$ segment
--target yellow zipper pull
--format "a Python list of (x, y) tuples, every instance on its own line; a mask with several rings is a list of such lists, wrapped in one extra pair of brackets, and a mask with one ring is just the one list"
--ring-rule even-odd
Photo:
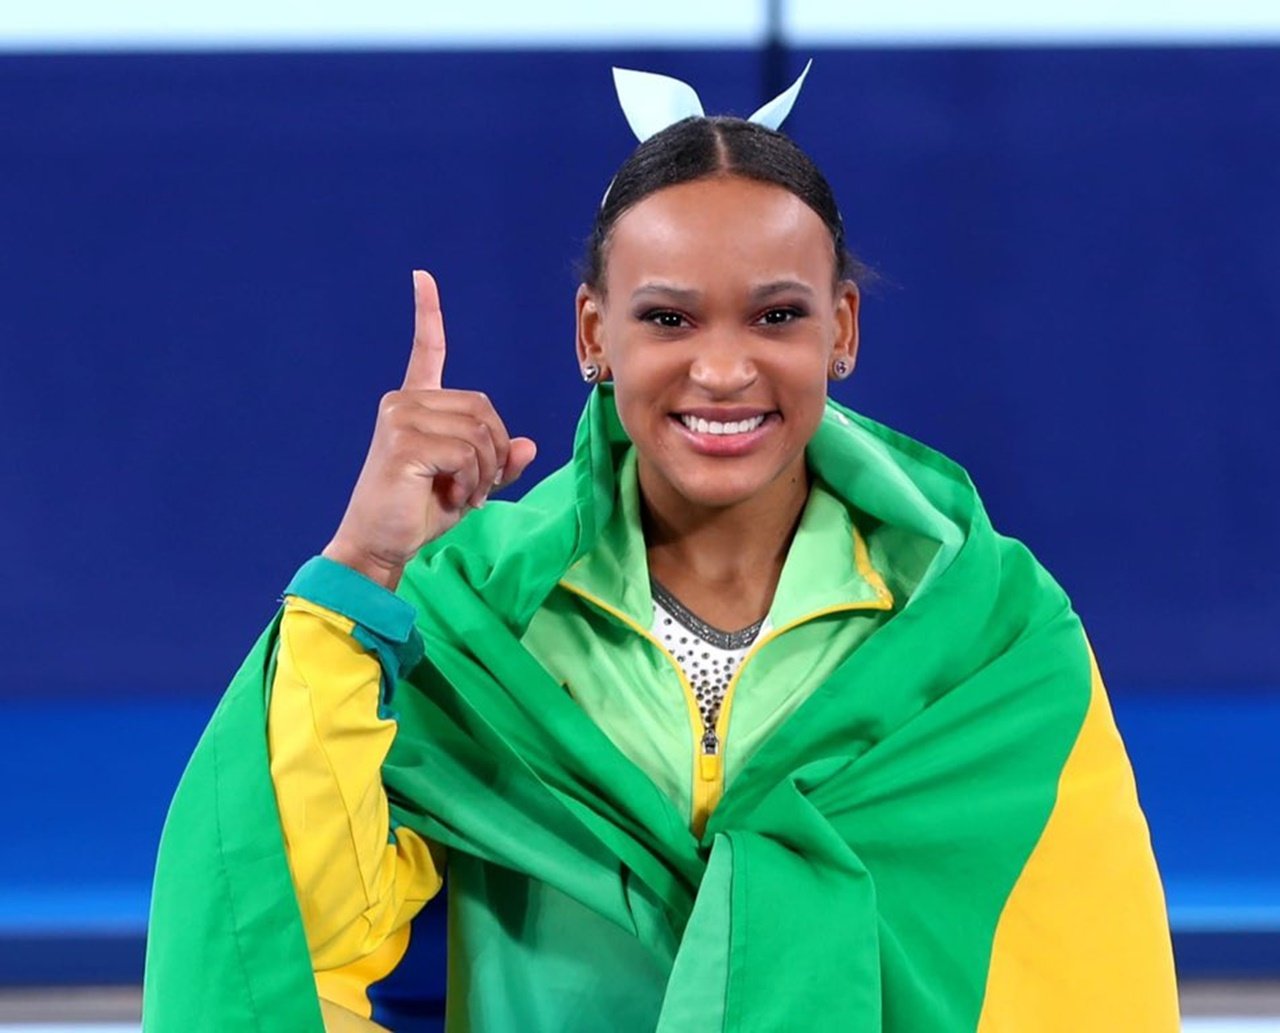
[(701, 751), (699, 759), (699, 773), (704, 780), (713, 781), (719, 777), (720, 763), (719, 751), (720, 745), (718, 736), (714, 726), (706, 726), (701, 741)]

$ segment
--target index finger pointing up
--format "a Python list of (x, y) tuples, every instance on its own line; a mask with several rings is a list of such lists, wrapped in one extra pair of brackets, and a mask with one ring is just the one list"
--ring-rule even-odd
[(425, 271), (415, 269), (413, 276), (415, 303), (415, 319), (413, 344), (402, 387), (406, 390), (418, 390), (439, 389), (442, 385), (442, 376), (446, 352), (446, 347), (442, 313), (437, 285), (433, 277)]

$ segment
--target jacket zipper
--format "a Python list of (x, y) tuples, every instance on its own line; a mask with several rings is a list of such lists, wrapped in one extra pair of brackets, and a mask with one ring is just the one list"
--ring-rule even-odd
[(718, 767), (720, 742), (717, 727), (704, 725), (694, 691), (677, 660), (658, 638), (627, 615), (603, 600), (568, 582), (561, 581), (560, 586), (579, 596), (633, 630), (658, 649), (671, 666), (677, 677), (684, 695), (693, 734), (694, 760), (692, 791), (692, 823), (696, 834), (700, 836), (714, 802), (712, 793), (721, 776)]
[(701, 838), (711, 812), (724, 793), (724, 762), (722, 748), (727, 732), (731, 706), (738, 683), (749, 662), (765, 644), (799, 625), (820, 617), (841, 612), (888, 609), (892, 604), (882, 598), (866, 602), (841, 604), (814, 611), (791, 621), (756, 641), (745, 656), (729, 683), (715, 724), (707, 725), (702, 719), (696, 696), (677, 660), (651, 632), (611, 605), (568, 582), (561, 581), (560, 585), (616, 618), (654, 645), (670, 663), (680, 682), (691, 718), (695, 749), (692, 801), (692, 826), (695, 834)]

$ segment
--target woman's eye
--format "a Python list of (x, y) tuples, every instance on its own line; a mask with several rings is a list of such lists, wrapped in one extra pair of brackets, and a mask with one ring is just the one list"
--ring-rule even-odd
[(764, 313), (760, 320), (767, 325), (782, 325), (790, 322), (804, 315), (802, 311), (793, 307), (771, 309)]
[(685, 325), (684, 317), (680, 313), (669, 310), (655, 310), (645, 314), (642, 319), (664, 329), (678, 329)]

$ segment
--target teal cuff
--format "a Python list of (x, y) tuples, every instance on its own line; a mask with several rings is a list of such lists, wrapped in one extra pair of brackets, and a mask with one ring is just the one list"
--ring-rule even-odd
[(417, 611), (413, 605), (348, 566), (318, 555), (307, 561), (296, 573), (282, 595), (293, 595), (338, 613), (355, 622), (351, 636), (378, 658), (383, 671), (382, 702), (384, 706), (389, 702), (395, 682), (419, 663), (424, 655), (423, 639), (416, 626)]

